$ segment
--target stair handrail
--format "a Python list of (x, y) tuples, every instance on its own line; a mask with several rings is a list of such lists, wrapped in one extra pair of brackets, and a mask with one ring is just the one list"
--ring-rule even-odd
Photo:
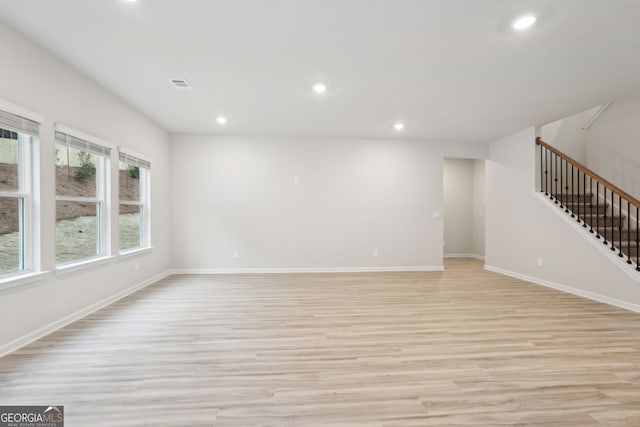
[(544, 147), (548, 150), (552, 152), (571, 164), (586, 175), (594, 179), (598, 182), (613, 190), (616, 193), (624, 198), (636, 207), (640, 207), (640, 201), (611, 182), (591, 170), (586, 166), (557, 149), (544, 142), (540, 137), (536, 137), (536, 144)]

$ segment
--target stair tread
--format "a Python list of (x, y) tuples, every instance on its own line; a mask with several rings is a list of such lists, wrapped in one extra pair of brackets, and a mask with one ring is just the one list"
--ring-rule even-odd
[(636, 244), (635, 240), (629, 241), (623, 239), (622, 242), (617, 241), (619, 240), (614, 239), (614, 246), (619, 244), (622, 246), (627, 247), (632, 246), (630, 247), (634, 248), (638, 245), (640, 245), (640, 243)]
[[(585, 203), (578, 202), (574, 201), (565, 201), (564, 204), (569, 205), (584, 205)], [(604, 204), (600, 203), (598, 204), (592, 203), (592, 206), (597, 206), (601, 208), (609, 208), (610, 206), (610, 204)]]
[[(585, 226), (586, 231), (592, 231), (594, 238), (597, 234), (602, 242), (606, 242), (607, 247), (612, 248), (611, 252), (626, 262), (634, 262), (640, 258), (640, 242), (636, 242), (636, 238), (640, 238), (640, 231), (636, 226), (636, 221), (630, 223), (626, 214), (621, 214), (618, 208), (611, 209), (611, 204), (605, 201), (594, 203), (592, 193), (568, 194), (559, 194), (549, 193), (548, 196), (554, 201), (558, 208), (570, 211), (573, 217)], [(625, 228), (631, 225), (631, 228)]]
[(599, 217), (605, 220), (609, 221), (613, 220), (615, 223), (615, 221), (619, 221), (622, 219), (623, 221), (627, 219), (627, 217), (623, 215), (624, 216), (613, 215), (613, 216), (595, 212), (593, 214), (580, 212), (578, 215), (578, 212), (573, 212), (576, 214), (581, 218), (592, 218)]

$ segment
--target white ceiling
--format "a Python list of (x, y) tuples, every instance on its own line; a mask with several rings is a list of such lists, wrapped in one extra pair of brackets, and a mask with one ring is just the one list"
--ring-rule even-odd
[[(1, 19), (174, 133), (216, 132), (246, 134), (367, 137), (443, 140), (486, 141), (535, 124), (548, 122), (640, 89), (640, 0), (139, 0), (136, 4), (117, 0), (0, 0)], [(539, 22), (529, 32), (519, 33), (510, 28), (510, 21), (525, 12), (536, 13)], [(167, 80), (178, 77), (187, 79), (196, 90), (178, 93)], [(316, 80), (326, 82), (329, 91), (320, 98), (310, 90)], [(405, 120), (407, 128), (400, 134), (391, 128), (395, 120)], [(221, 128), (214, 119), (225, 114), (230, 123)]]

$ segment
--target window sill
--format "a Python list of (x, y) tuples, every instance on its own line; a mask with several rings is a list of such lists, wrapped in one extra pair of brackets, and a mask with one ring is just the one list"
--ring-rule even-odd
[(149, 247), (145, 247), (137, 248), (125, 251), (119, 253), (118, 258), (127, 258), (145, 254), (150, 253), (154, 250), (154, 246), (147, 246)]
[(58, 266), (55, 271), (55, 275), (63, 275), (74, 272), (84, 269), (100, 265), (109, 263), (117, 257), (114, 256), (103, 256), (105, 257), (95, 258)]
[(45, 276), (50, 272), (44, 271), (42, 272), (34, 272), (20, 273), (6, 277), (0, 280), (0, 290), (12, 288), (18, 286), (35, 282), (43, 280)]

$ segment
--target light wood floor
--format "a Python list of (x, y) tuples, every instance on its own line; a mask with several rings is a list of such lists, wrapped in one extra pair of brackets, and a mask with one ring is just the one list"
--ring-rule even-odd
[(488, 272), (475, 260), (448, 260), (445, 273), (411, 273), (178, 276), (163, 281), (0, 360), (0, 404), (64, 404), (67, 426), (126, 426), (149, 425), (194, 426), (335, 426), (358, 427), (407, 426), (640, 426), (640, 315)]

